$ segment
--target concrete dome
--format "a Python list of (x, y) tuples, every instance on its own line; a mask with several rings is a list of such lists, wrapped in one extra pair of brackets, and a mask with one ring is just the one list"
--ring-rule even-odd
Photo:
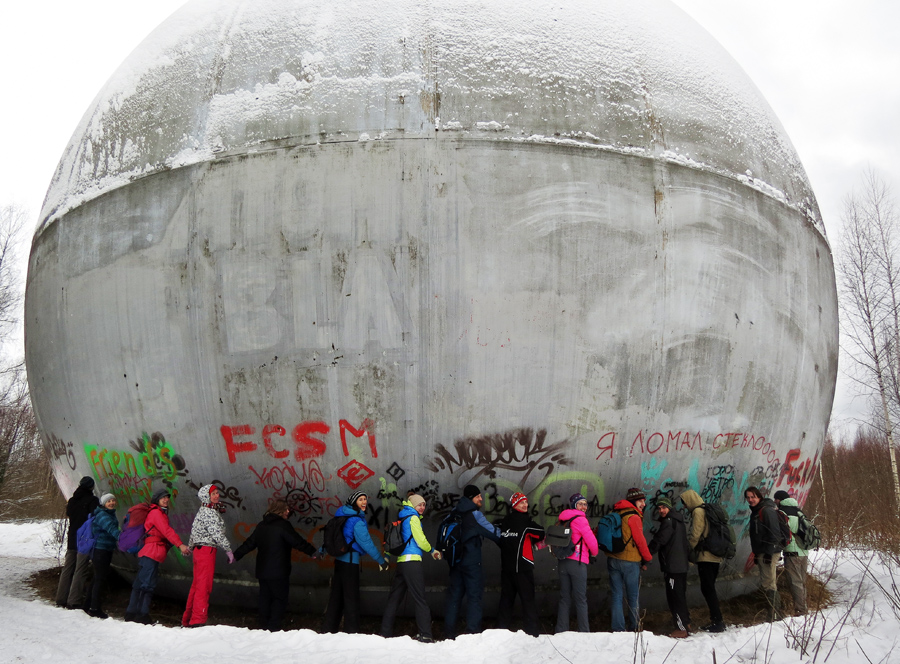
[(675, 162), (735, 178), (802, 211), (824, 233), (818, 209), (799, 159), (775, 115), (740, 67), (702, 28), (667, 0), (503, 0), (488, 2), (403, 0), (346, 2), (261, 0), (251, 3), (234, 0), (194, 0), (167, 20), (131, 55), (103, 89), (72, 138), (51, 185), (41, 217), (44, 224), (74, 206), (143, 175), (239, 153), (299, 145), (358, 140), (439, 139), (441, 134), (524, 142), (560, 142)]
[[(356, 487), (370, 491), (370, 525), (376, 534), (411, 489), (429, 500), (429, 535), (469, 482), (482, 486), (488, 518), (500, 519), (512, 491), (526, 491), (536, 519), (549, 525), (575, 490), (588, 495), (595, 520), (636, 485), (653, 501), (689, 488), (726, 506), (742, 536), (750, 518), (741, 494), (747, 486), (788, 490), (802, 502), (811, 487), (833, 398), (837, 366), (837, 308), (833, 264), (816, 205), (798, 158), (766, 103), (729, 56), (684, 14), (663, 0), (377, 2), (194, 0), (155, 31), (113, 76), (79, 126), (51, 184), (31, 252), (26, 299), (26, 359), (33, 403), (58, 481), (67, 494), (88, 473), (125, 506), (145, 499), (162, 483), (177, 492), (171, 519), (187, 535), (201, 485), (216, 481), (229, 508), (225, 518), (234, 541), (244, 539), (271, 499), (289, 500), (295, 525), (319, 543), (324, 522)], [(331, 562), (296, 566), (305, 604), (326, 588)], [(220, 588), (252, 588), (252, 561), (221, 570)], [(176, 584), (189, 578), (187, 562), (169, 559), (166, 577)], [(723, 575), (741, 571), (749, 549), (745, 538)], [(446, 570), (429, 565), (429, 585), (439, 592)], [(554, 576), (547, 559), (537, 569), (540, 584)], [(377, 608), (378, 588), (369, 588), (365, 600)]]

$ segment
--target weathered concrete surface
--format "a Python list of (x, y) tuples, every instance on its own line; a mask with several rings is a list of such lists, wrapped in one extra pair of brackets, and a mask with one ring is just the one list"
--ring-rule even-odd
[[(409, 489), (426, 494), (433, 515), (447, 512), (467, 482), (484, 487), (489, 518), (499, 518), (511, 491), (525, 489), (539, 519), (549, 524), (575, 490), (591, 497), (591, 517), (602, 515), (631, 486), (642, 486), (651, 499), (689, 486), (729, 507), (739, 531), (748, 523), (741, 491), (752, 484), (805, 496), (811, 484), (834, 393), (837, 362), (837, 313), (832, 259), (803, 170), (778, 125), (733, 127), (730, 140), (702, 108), (693, 123), (683, 122), (684, 108), (648, 84), (652, 112), (625, 112), (620, 99), (597, 82), (622, 71), (669, 90), (671, 82), (632, 53), (622, 62), (591, 36), (599, 65), (566, 88), (594, 89), (593, 108), (617, 108), (620, 126), (586, 108), (570, 117), (567, 96), (507, 67), (486, 69), (509, 89), (545, 95), (549, 107), (516, 100), (537, 132), (468, 124), (468, 101), (479, 99), (482, 120), (498, 119), (515, 97), (486, 94), (477, 68), (434, 43), (476, 43), (438, 20), (427, 35), (405, 23), (375, 39), (348, 98), (333, 97), (323, 69), (349, 56), (338, 51), (314, 51), (319, 73), (305, 89), (268, 97), (255, 76), (279, 77), (287, 56), (276, 48), (235, 54), (236, 43), (279, 38), (253, 32), (265, 9), (224, 4), (191, 33), (177, 21), (132, 56), (141, 65), (155, 42), (163, 65), (122, 68), (136, 82), (129, 91), (104, 90), (64, 158), (32, 249), (26, 301), (26, 356), (34, 405), (62, 488), (69, 492), (84, 473), (131, 505), (164, 483), (178, 490), (172, 521), (186, 535), (197, 503), (194, 488), (215, 480), (224, 490), (232, 541), (244, 539), (273, 497), (289, 499), (298, 528), (312, 538), (355, 486), (369, 490), (373, 533), (381, 528)], [(212, 101), (178, 107), (184, 131), (211, 119), (222, 96), (257, 94), (271, 105), (256, 115), (229, 115), (252, 139), (222, 139), (224, 149), (173, 162), (180, 145), (164, 143), (174, 91), (190, 89)], [(440, 89), (442, 125), (426, 105), (404, 116), (393, 93), (374, 93), (363, 73), (394, 58), (425, 73), (414, 85)], [(674, 15), (666, 3), (602, 3), (598, 16), (651, 34)], [(344, 48), (361, 34), (353, 21), (329, 21), (325, 41)], [(718, 59), (696, 100), (752, 86), (722, 80)], [(331, 572), (329, 563), (295, 565), (297, 583), (321, 587)], [(155, 165), (139, 178), (124, 157), (113, 167), (97, 145), (132, 145), (119, 155)], [(518, 20), (506, 28), (508, 43), (522, 43), (543, 24)], [(617, 133), (616, 143), (554, 137), (554, 125), (566, 132)], [(251, 561), (220, 570), (224, 579), (251, 581)], [(227, 20), (233, 39), (204, 40), (218, 19)], [(321, 38), (299, 18), (291, 28), (298, 41)], [(767, 181), (742, 173), (747, 163), (766, 165)], [(363, 98), (397, 113), (359, 113)], [(660, 11), (635, 24), (634, 7), (652, 6)], [(747, 117), (760, 118), (766, 104), (752, 96)], [(668, 41), (643, 40), (651, 61)], [(538, 568), (542, 582), (556, 576), (548, 556)], [(428, 566), (435, 584), (445, 580), (444, 564)], [(743, 541), (732, 570), (741, 570), (749, 548)], [(197, 84), (217, 71), (213, 94)], [(184, 10), (188, 19), (209, 4), (197, 1)], [(544, 72), (571, 66), (546, 57)], [(319, 135), (301, 128), (322, 121), (328, 129)], [(168, 563), (170, 574), (190, 567), (181, 560)], [(581, 17), (565, 16), (576, 38)], [(291, 121), (274, 121), (296, 105)], [(672, 155), (693, 145), (690, 159)]]

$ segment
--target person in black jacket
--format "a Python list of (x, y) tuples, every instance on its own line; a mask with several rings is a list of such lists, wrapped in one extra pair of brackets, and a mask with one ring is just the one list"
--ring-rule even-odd
[(456, 624), (459, 610), (464, 594), (467, 601), (466, 622), (469, 633), (481, 633), (483, 585), (482, 558), (482, 539), (486, 537), (499, 544), (499, 528), (489, 523), (479, 509), (484, 504), (480, 489), (473, 485), (467, 485), (464, 490), (464, 494), (452, 511), (457, 513), (461, 519), (461, 542), (463, 551), (461, 561), (450, 569), (445, 605), (445, 638), (452, 639), (456, 637)]
[(90, 569), (90, 555), (79, 554), (77, 550), (77, 531), (100, 504), (93, 492), (95, 484), (93, 477), (85, 476), (81, 480), (73, 495), (67, 503), (66, 512), (68, 523), (67, 551), (58, 586), (56, 600), (57, 606), (72, 609), (85, 608), (86, 586)]
[(298, 534), (287, 520), (291, 510), (284, 500), (275, 500), (269, 507), (264, 516), (251, 535), (233, 554), (236, 561), (252, 551), (258, 549), (255, 572), (259, 585), (259, 624), (261, 628), (276, 631), (280, 630), (283, 618), (287, 607), (291, 569), (291, 550), (296, 549), (313, 558), (318, 557), (316, 549)]
[(751, 511), (749, 534), (754, 561), (759, 571), (760, 584), (769, 604), (768, 621), (780, 620), (780, 598), (776, 585), (776, 569), (780, 559), (783, 546), (780, 521), (774, 501), (763, 497), (759, 489), (755, 486), (747, 488), (744, 495)]
[(533, 571), (534, 565), (534, 546), (545, 538), (545, 532), (528, 514), (528, 500), (524, 493), (516, 492), (510, 499), (511, 511), (498, 525), (500, 530), (501, 570), (501, 593), (499, 602), (498, 627), (502, 629), (509, 629), (513, 604), (517, 593), (521, 599), (524, 628), (527, 634), (537, 637), (540, 633), (536, 603)]
[(673, 508), (671, 500), (666, 497), (660, 497), (656, 501), (660, 525), (649, 544), (649, 549), (652, 554), (659, 554), (658, 558), (664, 577), (667, 602), (676, 628), (669, 636), (673, 638), (686, 638), (689, 633), (690, 616), (686, 599), (687, 575), (689, 567), (689, 550), (686, 527), (683, 514)]

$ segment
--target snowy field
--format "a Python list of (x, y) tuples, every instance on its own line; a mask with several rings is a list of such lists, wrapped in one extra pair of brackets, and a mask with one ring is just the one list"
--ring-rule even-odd
[(530, 637), (524, 634), (495, 630), (434, 644), (421, 644), (406, 637), (387, 640), (374, 635), (320, 635), (309, 630), (275, 633), (224, 626), (214, 626), (191, 630), (94, 619), (79, 611), (65, 611), (36, 598), (24, 583), (33, 571), (58, 565), (52, 546), (50, 522), (18, 524), (0, 523), (0, 662), (28, 662), (124, 664), (186, 659), (219, 664), (265, 662), (400, 664), (419, 662), (426, 664), (473, 664), (479, 662), (529, 664), (534, 662), (692, 664), (829, 662), (859, 664), (900, 664), (900, 610), (885, 597), (878, 584), (890, 590), (894, 580), (875, 555), (849, 551), (823, 551), (811, 558), (811, 566), (838, 598), (836, 606), (814, 616), (749, 627), (731, 627), (722, 635), (696, 634), (683, 641), (660, 636), (601, 633)]

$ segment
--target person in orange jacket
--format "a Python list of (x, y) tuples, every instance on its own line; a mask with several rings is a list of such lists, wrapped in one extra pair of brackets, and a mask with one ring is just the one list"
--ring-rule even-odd
[(611, 627), (613, 632), (626, 631), (626, 620), (623, 611), (623, 598), (628, 604), (628, 629), (636, 632), (639, 626), (638, 620), (640, 573), (652, 559), (643, 530), (643, 511), (646, 505), (646, 495), (638, 488), (632, 488), (627, 491), (626, 500), (621, 500), (614, 505), (614, 510), (620, 513), (622, 521), (622, 538), (626, 546), (621, 553), (607, 553), (607, 567), (609, 574), (611, 609)]
[(131, 597), (125, 615), (125, 621), (152, 624), (153, 620), (149, 617), (149, 608), (159, 575), (158, 566), (164, 561), (169, 549), (173, 546), (178, 546), (183, 556), (188, 556), (190, 552), (187, 546), (183, 544), (175, 530), (169, 525), (168, 512), (170, 497), (168, 489), (160, 489), (152, 495), (151, 508), (144, 523), (145, 537), (144, 544), (138, 553), (138, 571), (134, 581)]

